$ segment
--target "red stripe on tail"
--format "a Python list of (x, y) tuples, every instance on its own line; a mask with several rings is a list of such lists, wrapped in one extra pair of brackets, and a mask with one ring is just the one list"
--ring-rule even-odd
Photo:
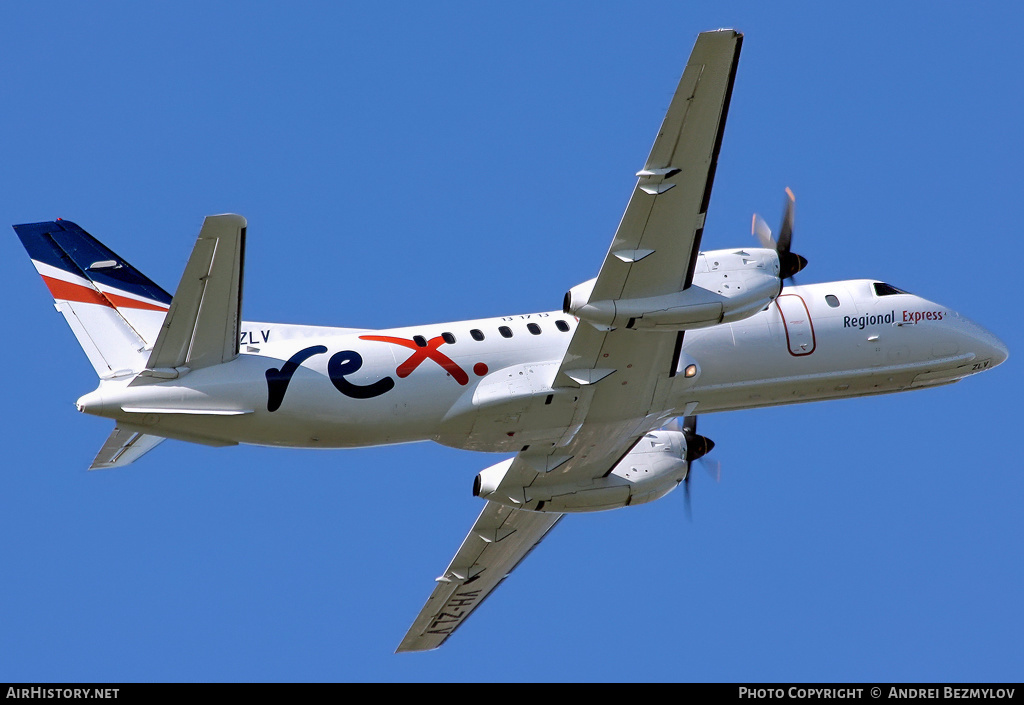
[(55, 300), (63, 300), (101, 305), (113, 308), (129, 308), (158, 311), (167, 311), (167, 307), (159, 304), (141, 301), (114, 294), (102, 294), (92, 287), (73, 283), (43, 275), (43, 279)]

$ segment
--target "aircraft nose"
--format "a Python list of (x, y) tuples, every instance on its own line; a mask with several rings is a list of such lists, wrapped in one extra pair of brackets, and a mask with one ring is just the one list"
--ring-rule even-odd
[(990, 333), (988, 333), (990, 340), (988, 343), (993, 361), (991, 365), (996, 366), (1005, 361), (1008, 357), (1008, 348), (1000, 339)]
[(1003, 363), (1008, 357), (1008, 348), (999, 338), (983, 327), (966, 318), (961, 316), (960, 319), (967, 328), (972, 340), (976, 361), (990, 360), (989, 369)]

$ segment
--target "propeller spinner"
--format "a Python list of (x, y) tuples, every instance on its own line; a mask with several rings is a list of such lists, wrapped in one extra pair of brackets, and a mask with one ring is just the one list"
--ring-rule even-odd
[(754, 214), (752, 221), (752, 233), (759, 241), (763, 247), (773, 249), (777, 252), (780, 264), (780, 279), (790, 278), (803, 269), (807, 264), (807, 260), (802, 256), (791, 251), (792, 238), (794, 227), (795, 196), (787, 186), (785, 192), (784, 213), (777, 240), (773, 239), (771, 230), (761, 216)]

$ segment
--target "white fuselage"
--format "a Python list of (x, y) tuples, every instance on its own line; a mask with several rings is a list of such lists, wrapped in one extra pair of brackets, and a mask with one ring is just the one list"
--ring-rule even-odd
[[(112, 380), (79, 400), (79, 409), (164, 436), (219, 445), (237, 443), (299, 447), (341, 448), (429, 440), (473, 450), (513, 452), (532, 442), (558, 443), (580, 419), (571, 392), (552, 385), (576, 325), (587, 325), (560, 311), (385, 330), (359, 330), (256, 323), (243, 323), (240, 355), (229, 363), (192, 371), (175, 380), (134, 386)], [(879, 394), (948, 383), (1001, 363), (1007, 350), (996, 337), (945, 307), (910, 294), (879, 295), (870, 279), (786, 287), (779, 298), (764, 310), (744, 320), (686, 332), (677, 370), (696, 365), (696, 375), (674, 374), (665, 408), (651, 410), (691, 415), (798, 402)], [(633, 331), (629, 335), (675, 337), (674, 332)]]

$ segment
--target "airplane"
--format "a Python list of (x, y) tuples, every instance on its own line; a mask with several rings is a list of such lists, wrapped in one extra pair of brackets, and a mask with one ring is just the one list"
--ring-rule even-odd
[(207, 216), (173, 297), (77, 225), (65, 219), (13, 226), (100, 380), (97, 388), (77, 400), (79, 411), (116, 421), (90, 468), (119, 468), (134, 462), (167, 438), (213, 446), (245, 444), (305, 448), (346, 448), (429, 440), (455, 448), (513, 455), (479, 472), (471, 488), (484, 507), (398, 647), (398, 652), (439, 648), (566, 514), (607, 510), (651, 502), (689, 482), (691, 465), (715, 445), (697, 432), (697, 417), (710, 413), (897, 392), (949, 384), (1002, 364), (1009, 352), (999, 338), (952, 310), (883, 282), (867, 279), (796, 285), (792, 279), (808, 262), (793, 250), (795, 199), (788, 189), (777, 235), (756, 215), (751, 226), (758, 246), (702, 251), (700, 247), (743, 38), (736, 30), (700, 33), (597, 276), (567, 291), (561, 310), (384, 330), (327, 327), (243, 321), (241, 310), (247, 220), (236, 214)]

